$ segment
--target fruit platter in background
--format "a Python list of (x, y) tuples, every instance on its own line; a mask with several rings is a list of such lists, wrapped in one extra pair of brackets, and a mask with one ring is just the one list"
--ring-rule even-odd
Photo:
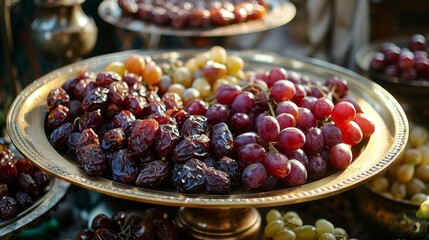
[(122, 11), (122, 15), (135, 18), (146, 22), (161, 26), (170, 26), (173, 28), (198, 28), (202, 29), (215, 26), (223, 26), (236, 23), (240, 23), (255, 20), (262, 20), (270, 9), (270, 3), (264, 0), (254, 1), (249, 1), (245, 0), (239, 1), (197, 1), (175, 0), (160, 1), (132, 0), (118, 0), (117, 4)]
[(382, 86), (396, 97), (403, 107), (408, 113), (412, 113), (420, 118), (429, 115), (429, 110), (427, 104), (429, 93), (429, 73), (428, 42), (427, 35), (417, 33), (412, 35), (381, 40), (367, 44), (357, 51), (355, 58), (356, 63), (360, 71), (369, 78)]
[(179, 240), (180, 238), (179, 231), (169, 213), (161, 208), (153, 207), (140, 209), (139, 212), (119, 211), (112, 214), (112, 216), (108, 216), (107, 213), (101, 212), (94, 216), (90, 221), (89, 227), (81, 230), (76, 236), (76, 240), (99, 239), (111, 239), (134, 240), (154, 240), (158, 239), (175, 240)]
[(357, 154), (375, 130), (375, 124), (370, 115), (363, 113), (356, 101), (349, 95), (347, 82), (335, 75), (322, 82), (314, 82), (308, 76), (295, 72), (288, 73), (284, 68), (278, 67), (265, 72), (245, 73), (244, 62), (240, 57), (228, 55), (224, 48), (216, 46), (185, 62), (177, 61), (162, 65), (151, 60), (150, 56), (130, 55), (122, 62), (115, 62), (106, 66), (105, 71), (96, 73), (83, 69), (76, 78), (69, 79), (59, 88), (51, 90), (47, 98), (47, 118), (48, 136), (53, 147), (59, 151), (65, 150), (74, 154), (78, 164), (89, 176), (104, 177), (120, 183), (146, 188), (168, 187), (182, 193), (229, 194), (232, 188), (240, 187), (254, 191), (268, 191), (278, 188), (294, 187), (320, 179), (333, 172), (344, 169), (354, 160), (353, 150)]
[(109, 23), (118, 27), (136, 32), (160, 35), (185, 36), (196, 36), (207, 37), (226, 36), (250, 33), (268, 30), (284, 25), (293, 19), (296, 13), (296, 7), (289, 1), (284, 0), (256, 1), (185, 1), (179, 0), (169, 1), (111, 0), (105, 0), (99, 5), (98, 12), (102, 19)]
[[(388, 128), (385, 124), (406, 126), (404, 114), (397, 103), (388, 93), (352, 72), (345, 72), (334, 66), (322, 66), (257, 52), (230, 53), (221, 47), (216, 46), (204, 51), (165, 52), (161, 51), (145, 52), (132, 51), (113, 54), (79, 62), (58, 70), (56, 77), (48, 77), (38, 80), (15, 100), (15, 109), (10, 110), (9, 121), (17, 113), (22, 122), (7, 121), (11, 137), (21, 151), (31, 154), (33, 162), (57, 176), (93, 190), (132, 200), (171, 205), (240, 206), (257, 204), (262, 206), (314, 199), (344, 191), (388, 166), (403, 149), (407, 128)], [(19, 101), (35, 100), (28, 104), (19, 106)], [(375, 147), (372, 141), (384, 143)], [(29, 139), (37, 139), (37, 145), (33, 144)], [(25, 135), (15, 139), (17, 133)], [(51, 159), (61, 159), (59, 164)], [(302, 191), (312, 193), (302, 195)]]
[(42, 215), (46, 213), (58, 203), (65, 194), (69, 184), (53, 178), (45, 172), (36, 167), (26, 158), (19, 155), (15, 155), (15, 152), (6, 144), (1, 143), (0, 146), (0, 238), (7, 239), (23, 230), (29, 225), (36, 222)]

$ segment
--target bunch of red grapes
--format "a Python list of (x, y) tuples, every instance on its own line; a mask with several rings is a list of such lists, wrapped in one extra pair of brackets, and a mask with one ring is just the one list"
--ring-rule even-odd
[(401, 48), (393, 42), (387, 42), (382, 45), (379, 51), (375, 53), (370, 63), (370, 70), (384, 75), (391, 79), (402, 80), (408, 80), (429, 81), (429, 64), (427, 38), (421, 34), (414, 34), (409, 38), (407, 46)]
[[(338, 77), (331, 77), (324, 82), (312, 81), (308, 76), (276, 66), (268, 72), (255, 75), (241, 84), (226, 84), (219, 87), (212, 103), (197, 99), (191, 100), (185, 107), (178, 93), (168, 92), (159, 97), (153, 85), (145, 83), (158, 83), (151, 74), (141, 75), (125, 71), (122, 76), (115, 72), (106, 71), (96, 74), (87, 70), (83, 71), (76, 77), (65, 82), (61, 88), (53, 89), (47, 97), (47, 117), (46, 121), (50, 142), (55, 149), (69, 152), (74, 155), (80, 167), (89, 175), (109, 178), (117, 182), (144, 188), (175, 188), (177, 192), (196, 193), (226, 194), (239, 185), (255, 191), (266, 191), (276, 187), (291, 187), (322, 178), (331, 172), (346, 168), (353, 160), (352, 148), (371, 135), (374, 130), (374, 123), (348, 94), (348, 82)], [(156, 69), (156, 64), (147, 62), (151, 69)], [(146, 56), (145, 61), (152, 61)]]
[(155, 0), (151, 1), (143, 0), (118, 0), (118, 4), (124, 16), (129, 16), (147, 22), (162, 26), (170, 26), (177, 29), (182, 28), (186, 28), (203, 29), (212, 26), (222, 26), (254, 20), (263, 19), (266, 13), (269, 9), (269, 4), (264, 0), (245, 0), (223, 1), (214, 0), (208, 1), (171, 0)]
[(20, 157), (15, 157), (14, 153), (5, 145), (0, 145), (0, 219), (6, 220), (14, 218), (21, 212), (29, 208), (34, 202), (38, 198), (44, 194), (49, 189), (50, 181), (49, 175), (33, 166), (26, 158)]
[(175, 240), (179, 239), (178, 231), (177, 228), (165, 210), (158, 208), (147, 208), (141, 214), (122, 211), (116, 213), (110, 217), (103, 213), (99, 213), (91, 220), (91, 227), (81, 230), (76, 237), (77, 240), (98, 239), (111, 239), (134, 240), (163, 240), (161, 239)]

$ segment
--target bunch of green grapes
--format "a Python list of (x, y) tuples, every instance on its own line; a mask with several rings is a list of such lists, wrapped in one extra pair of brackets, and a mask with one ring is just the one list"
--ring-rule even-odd
[(214, 96), (218, 87), (224, 84), (232, 83), (237, 84), (245, 78), (244, 66), (244, 62), (242, 58), (234, 55), (228, 55), (227, 51), (222, 46), (214, 46), (207, 51), (202, 52), (189, 59), (185, 62), (178, 60), (173, 60), (169, 63), (162, 66), (164, 74), (159, 84), (160, 93), (171, 92), (177, 93), (182, 99), (185, 105), (195, 99), (206, 99)]
[(322, 218), (315, 221), (314, 225), (304, 224), (299, 214), (293, 211), (288, 211), (283, 214), (278, 209), (270, 209), (266, 215), (266, 220), (267, 224), (265, 227), (264, 232), (265, 236), (274, 240), (325, 240), (346, 239), (350, 239), (345, 229), (339, 227), (335, 227), (329, 220)]
[(409, 140), (404, 152), (401, 156), (385, 174), (378, 177), (371, 181), (370, 183), (376, 190), (387, 193), (396, 198), (410, 201), (416, 204), (421, 204), (427, 197), (429, 193), (429, 134), (427, 129), (423, 126), (410, 123), (410, 131)]

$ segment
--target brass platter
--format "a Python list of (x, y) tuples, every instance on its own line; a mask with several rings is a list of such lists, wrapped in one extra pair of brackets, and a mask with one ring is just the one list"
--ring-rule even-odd
[(26, 228), (30, 224), (38, 220), (42, 216), (50, 210), (55, 207), (64, 196), (66, 194), (67, 190), (70, 185), (68, 182), (62, 181), (56, 178), (51, 178), (50, 188), (44, 195), (34, 202), (32, 206), (20, 213), (14, 218), (4, 221), (0, 220), (0, 239), (8, 239), (16, 233), (18, 233)]
[(299, 187), (258, 193), (244, 190), (235, 190), (228, 195), (188, 194), (177, 193), (173, 190), (151, 190), (120, 184), (104, 178), (88, 176), (84, 171), (78, 168), (74, 160), (57, 152), (50, 144), (45, 132), (44, 123), (46, 112), (46, 98), (51, 89), (59, 87), (67, 80), (74, 77), (83, 68), (89, 68), (95, 71), (101, 71), (106, 64), (115, 61), (121, 61), (131, 53), (149, 54), (156, 63), (165, 62), (172, 58), (185, 59), (193, 57), (200, 51), (192, 50), (180, 51), (128, 51), (99, 56), (85, 60), (63, 67), (36, 80), (19, 94), (14, 101), (7, 116), (7, 129), (11, 139), (21, 153), (33, 161), (36, 165), (59, 178), (84, 188), (116, 197), (130, 200), (162, 205), (198, 208), (238, 208), (278, 206), (319, 199), (343, 192), (364, 183), (373, 176), (383, 171), (398, 158), (404, 149), (408, 138), (408, 122), (404, 112), (395, 98), (378, 85), (351, 71), (335, 65), (314, 59), (283, 57), (270, 53), (254, 51), (232, 51), (228, 54), (241, 56), (246, 63), (246, 68), (254, 70), (270, 69), (275, 66), (281, 66), (289, 70), (294, 70), (309, 75), (312, 79), (321, 80), (334, 75), (340, 76), (348, 81), (350, 94), (355, 97), (365, 113), (372, 115), (376, 123), (376, 130), (366, 146), (352, 164), (343, 171), (337, 172), (322, 179)]
[(296, 16), (296, 7), (291, 2), (284, 0), (274, 0), (270, 1), (272, 7), (262, 20), (254, 20), (242, 23), (232, 24), (226, 26), (205, 28), (206, 29), (193, 29), (189, 28), (181, 29), (177, 29), (167, 26), (159, 26), (130, 17), (122, 16), (122, 11), (119, 7), (116, 0), (105, 0), (99, 5), (98, 10), (99, 16), (105, 21), (117, 27), (136, 32), (163, 35), (183, 36), (192, 37), (212, 37), (238, 35), (269, 30), (283, 25), (291, 21)]

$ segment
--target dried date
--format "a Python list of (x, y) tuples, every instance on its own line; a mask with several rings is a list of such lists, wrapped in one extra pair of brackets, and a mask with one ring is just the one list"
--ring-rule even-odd
[(225, 194), (229, 193), (231, 189), (231, 185), (230, 180), (228, 174), (220, 170), (217, 170), (213, 168), (208, 168), (206, 176), (206, 188), (207, 192), (217, 194)]
[(119, 149), (113, 156), (111, 164), (111, 173), (113, 180), (119, 182), (129, 184), (133, 184), (136, 179), (138, 173), (138, 169), (136, 163), (132, 154), (128, 149)]
[(74, 126), (71, 122), (67, 122), (52, 131), (52, 132), (49, 139), (50, 143), (55, 149), (60, 150), (65, 149), (67, 146), (68, 135), (74, 132)]
[(206, 135), (202, 134), (203, 135), (196, 135), (187, 137), (177, 144), (173, 150), (173, 158), (176, 163), (184, 163), (192, 158), (203, 158), (209, 155), (210, 143), (210, 139)]
[(197, 116), (191, 115), (184, 123), (181, 129), (181, 136), (186, 137), (194, 135), (199, 135), (204, 133), (207, 129), (207, 120), (205, 116)]
[(181, 171), (179, 183), (177, 189), (179, 192), (190, 193), (201, 193), (205, 189), (205, 185), (207, 169), (206, 165), (201, 161), (195, 158), (192, 158), (184, 164)]
[(103, 136), (103, 138), (101, 142), (101, 146), (103, 150), (110, 151), (115, 151), (120, 149), (124, 147), (126, 143), (127, 139), (125, 132), (120, 128), (115, 128), (107, 131)]
[(167, 179), (170, 177), (171, 168), (170, 164), (166, 161), (158, 160), (154, 160), (156, 161), (149, 162), (142, 170), (138, 176), (135, 182), (135, 185), (140, 187), (144, 186), (145, 187), (152, 187), (150, 188), (156, 187), (160, 185)]
[(159, 130), (156, 136), (155, 146), (155, 150), (156, 154), (160, 157), (166, 157), (176, 145), (180, 138), (180, 135), (178, 130), (176, 126), (172, 124), (163, 124), (165, 125), (160, 125)]
[(93, 176), (102, 176), (105, 171), (107, 167), (107, 162), (105, 158), (104, 154), (100, 146), (95, 144), (91, 144), (84, 146), (85, 147), (78, 148), (77, 153), (79, 155), (78, 159), (80, 160), (82, 167), (87, 174)]
[(152, 119), (145, 119), (135, 124), (133, 129), (128, 140), (128, 148), (135, 156), (140, 157), (144, 156), (149, 151), (155, 140), (157, 132), (159, 131), (159, 125), (157, 121)]
[(233, 147), (233, 143), (234, 143), (232, 134), (230, 130), (229, 129), (227, 124), (222, 122), (217, 124), (213, 126), (212, 134), (210, 143), (211, 147), (211, 152), (212, 152), (214, 156), (221, 157), (229, 154)]

